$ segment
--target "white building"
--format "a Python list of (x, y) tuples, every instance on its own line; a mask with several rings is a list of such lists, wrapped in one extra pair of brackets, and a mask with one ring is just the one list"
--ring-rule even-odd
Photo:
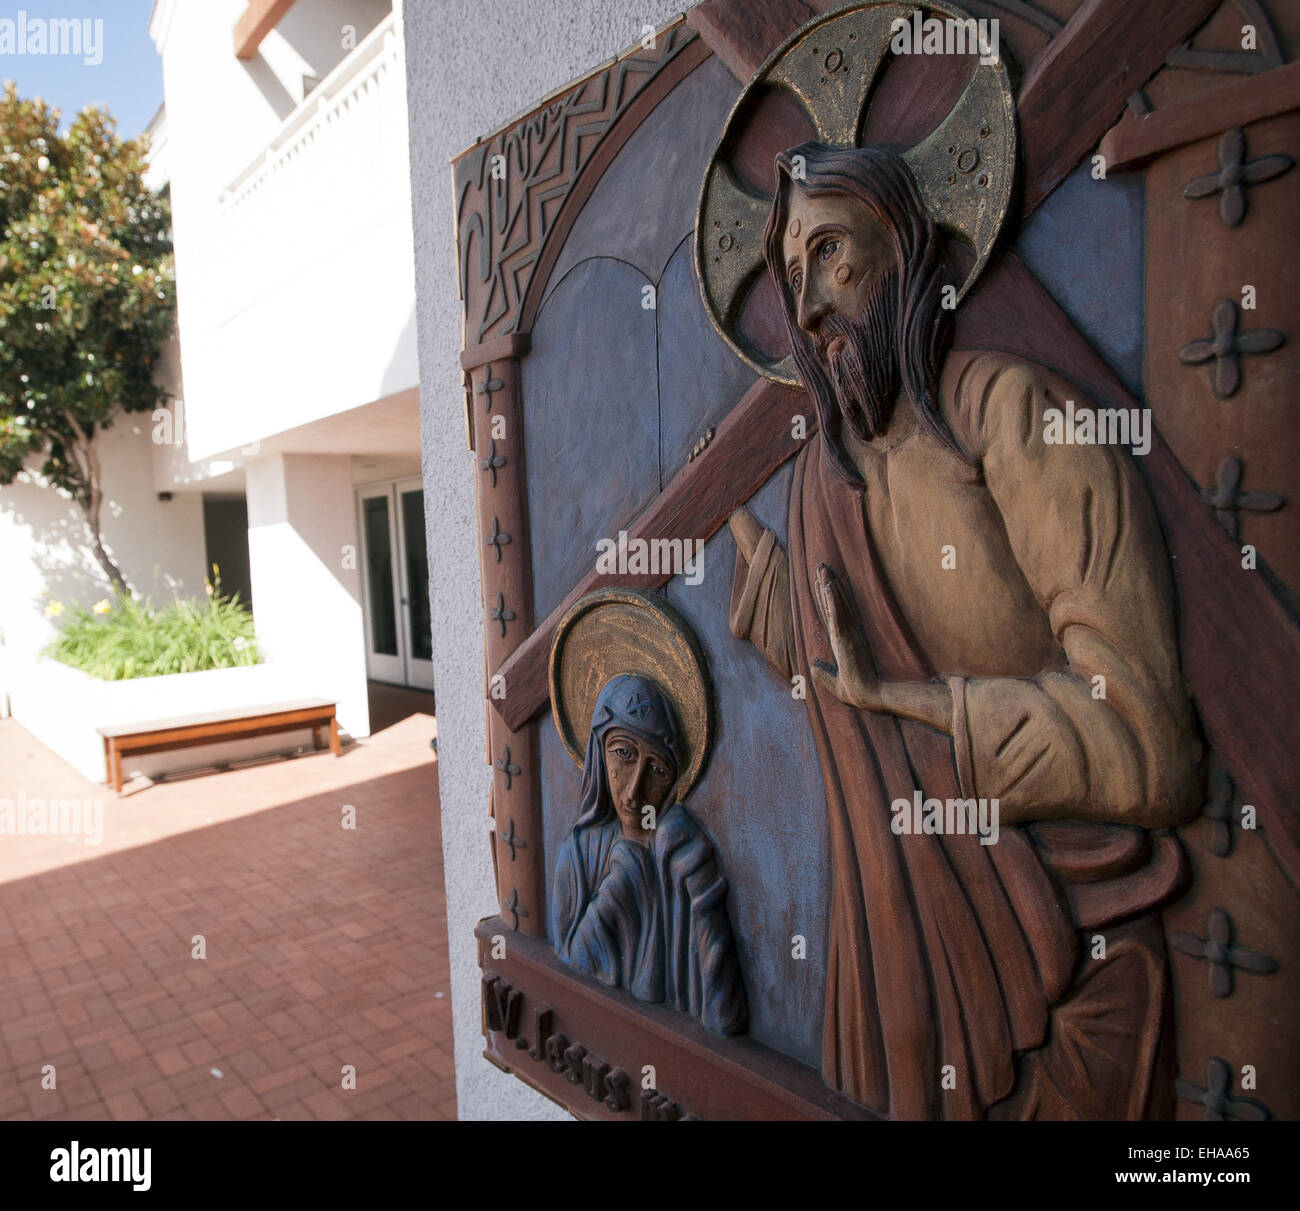
[[(71, 737), (64, 670), (37, 660), (55, 625), (43, 614), (47, 599), (87, 605), (106, 595), (107, 582), (90, 557), (77, 507), (45, 486), (21, 481), (0, 492), (0, 619), (4, 642), (0, 686), (18, 719), (89, 775), (103, 776), (92, 727), (129, 717), (156, 718), (197, 710), (316, 695), (337, 700), (340, 726), (355, 737), (369, 734), (367, 680), (433, 688), (421, 468), (405, 77), (400, 7), (383, 0), (156, 0), (149, 30), (162, 58), (165, 105), (151, 125), (153, 185), (171, 184), (178, 296), (178, 339), (166, 358), (172, 417), (129, 414), (102, 436), (105, 543), (132, 586), (156, 602), (202, 595), (209, 565), (219, 563), (224, 587), (250, 598), (266, 666), (229, 679), (201, 673), (113, 687), (120, 710), (89, 685), (79, 738)], [(148, 769), (195, 763), (192, 753), (146, 759)]]

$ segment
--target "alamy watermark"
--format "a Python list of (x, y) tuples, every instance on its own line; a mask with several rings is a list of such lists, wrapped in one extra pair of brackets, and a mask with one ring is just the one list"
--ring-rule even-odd
[(103, 62), (103, 18), (53, 18), (29, 17), (25, 10), (19, 9), (14, 17), (0, 17), (0, 55), (33, 55), (80, 56), (85, 66), (97, 66)]
[(60, 799), (29, 798), (25, 791), (19, 790), (17, 798), (0, 798), (0, 836), (47, 835), (80, 836), (86, 845), (99, 845), (103, 838), (103, 799), (70, 798)]
[(918, 788), (911, 799), (898, 798), (891, 805), (891, 831), (896, 835), (979, 835), (982, 846), (997, 843), (999, 835), (999, 800), (981, 798), (949, 799), (925, 798)]
[(74, 1138), (68, 1147), (55, 1148), (51, 1152), (50, 1180), (55, 1183), (68, 1182), (108, 1182), (129, 1183), (134, 1191), (141, 1192), (151, 1190), (151, 1147), (122, 1147), (118, 1148), (83, 1146)]
[(1044, 444), (1085, 445), (1131, 445), (1134, 455), (1146, 455), (1151, 449), (1152, 436), (1150, 412), (1149, 408), (1080, 409), (1076, 411), (1074, 401), (1067, 398), (1064, 409), (1050, 408), (1044, 411)]
[(999, 19), (922, 18), (920, 9), (914, 9), (910, 20), (899, 17), (890, 24), (890, 50), (896, 55), (930, 54), (978, 54), (981, 65), (992, 65), (999, 62)]
[(704, 539), (657, 539), (629, 538), (626, 531), (620, 530), (616, 539), (603, 538), (596, 541), (597, 555), (594, 572), (601, 575), (681, 575), (687, 585), (699, 585), (703, 576)]

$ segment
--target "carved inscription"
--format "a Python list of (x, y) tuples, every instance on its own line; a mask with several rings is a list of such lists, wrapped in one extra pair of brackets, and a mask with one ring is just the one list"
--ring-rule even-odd
[(523, 995), (498, 977), (487, 977), (482, 981), (483, 999), (487, 1029), (505, 1034), (508, 1039), (514, 1041), (517, 1037)]
[(500, 977), (485, 975), (481, 982), (486, 1030), (501, 1034), (519, 1050), (525, 1050), (529, 1058), (582, 1089), (593, 1102), (601, 1103), (612, 1113), (636, 1112), (639, 1121), (700, 1121), (675, 1102), (652, 1089), (642, 1090), (638, 1104), (633, 1106), (631, 1079), (626, 1071), (612, 1065), (580, 1043), (555, 1030), (555, 1013), (551, 1007), (539, 1003), (533, 1007), (534, 1041), (531, 1046), (520, 1031), (525, 994)]

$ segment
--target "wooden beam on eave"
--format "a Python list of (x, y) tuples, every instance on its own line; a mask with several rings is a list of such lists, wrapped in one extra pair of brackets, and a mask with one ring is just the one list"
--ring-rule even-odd
[(249, 0), (247, 8), (236, 24), (234, 30), (234, 44), (236, 57), (242, 60), (251, 59), (257, 52), (263, 40), (278, 24), (292, 6), (295, 0)]

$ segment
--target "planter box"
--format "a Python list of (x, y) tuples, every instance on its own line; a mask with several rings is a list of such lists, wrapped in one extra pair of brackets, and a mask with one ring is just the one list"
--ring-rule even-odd
[[(102, 681), (54, 660), (41, 660), (30, 663), (11, 662), (8, 673), (11, 714), (34, 736), (92, 781), (107, 782), (102, 738), (96, 729), (229, 709), (250, 709), (311, 696), (326, 696), (301, 670), (268, 664), (118, 681)], [(150, 775), (311, 747), (311, 729), (216, 743), (176, 751), (142, 755), (129, 760), (126, 774), (144, 773)]]

